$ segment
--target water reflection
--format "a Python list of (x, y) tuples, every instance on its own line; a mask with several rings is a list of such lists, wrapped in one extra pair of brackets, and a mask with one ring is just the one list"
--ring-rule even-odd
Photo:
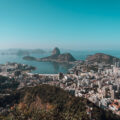
[(59, 69), (60, 67), (58, 63), (52, 62), (53, 67), (54, 69), (54, 73), (57, 72), (59, 72)]
[(51, 62), (52, 65), (54, 70), (54, 73), (58, 73), (60, 72), (67, 73), (68, 72), (68, 68), (69, 70), (73, 65), (65, 63), (61, 63)]

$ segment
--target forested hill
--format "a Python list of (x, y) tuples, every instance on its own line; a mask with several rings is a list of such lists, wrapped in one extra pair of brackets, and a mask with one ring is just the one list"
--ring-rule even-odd
[(38, 85), (40, 86), (25, 88), (19, 91), (15, 92), (11, 95), (6, 97), (0, 98), (0, 107), (4, 107), (5, 109), (8, 105), (10, 108), (6, 114), (5, 112), (2, 116), (1, 114), (1, 120), (46, 120), (90, 120), (90, 115), (92, 119), (93, 120), (120, 120), (120, 117), (119, 117), (115, 115), (110, 112), (105, 111), (99, 108), (87, 100), (83, 98), (78, 98), (71, 95), (67, 92), (59, 88), (47, 85)]

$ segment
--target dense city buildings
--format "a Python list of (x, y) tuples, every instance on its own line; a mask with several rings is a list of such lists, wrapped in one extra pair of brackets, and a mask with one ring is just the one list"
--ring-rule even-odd
[[(78, 97), (83, 97), (87, 99), (101, 108), (106, 109), (104, 110), (109, 110), (114, 111), (112, 112), (120, 116), (120, 71), (119, 62), (116, 63), (114, 58), (113, 64), (97, 63), (98, 62), (92, 63), (91, 63), (80, 61), (75, 62), (75, 63), (74, 67), (70, 69), (68, 74), (58, 73), (60, 74), (36, 74), (29, 72), (35, 68), (27, 65), (14, 63), (8, 63), (4, 65), (0, 65), (0, 75), (3, 76), (9, 76), (10, 79), (14, 79), (15, 81), (19, 83), (17, 89), (20, 89), (27, 86), (31, 87), (35, 86), (39, 84), (47, 84), (59, 87), (65, 90)], [(2, 111), (2, 107), (0, 110)], [(8, 95), (7, 92), (6, 95)]]

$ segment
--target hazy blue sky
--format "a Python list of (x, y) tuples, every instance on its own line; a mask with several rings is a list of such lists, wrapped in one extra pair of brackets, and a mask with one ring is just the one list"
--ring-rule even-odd
[(72, 49), (77, 49), (75, 50), (82, 49), (120, 49), (120, 0), (0, 0), (0, 48), (53, 48), (55, 45), (61, 48)]

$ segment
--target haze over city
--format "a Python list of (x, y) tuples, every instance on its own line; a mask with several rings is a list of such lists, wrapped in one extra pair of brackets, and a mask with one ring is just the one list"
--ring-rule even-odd
[(110, 49), (112, 50), (119, 49), (120, 41), (120, 4), (120, 0), (86, 0), (0, 0), (0, 49), (13, 48), (41, 48), (48, 49), (57, 46), (64, 49), (84, 50), (89, 49)]

